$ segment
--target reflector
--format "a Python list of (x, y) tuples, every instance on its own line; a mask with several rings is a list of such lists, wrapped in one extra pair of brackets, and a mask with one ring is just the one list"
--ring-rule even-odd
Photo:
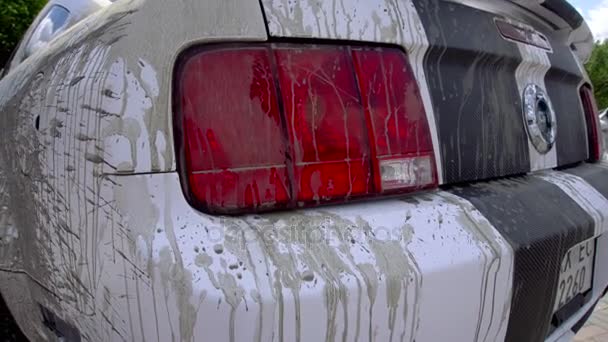
[(585, 111), (588, 135), (590, 157), (589, 155), (589, 161), (593, 162), (598, 161), (602, 158), (603, 148), (603, 142), (600, 123), (599, 122), (599, 112), (592, 89), (587, 85), (583, 85), (580, 90), (580, 94), (583, 105)]
[(380, 168), (382, 189), (387, 190), (409, 188), (418, 188), (427, 186), (434, 183), (432, 166), (433, 162), (429, 156), (423, 156), (419, 157), (415, 157), (386, 160), (380, 161)]

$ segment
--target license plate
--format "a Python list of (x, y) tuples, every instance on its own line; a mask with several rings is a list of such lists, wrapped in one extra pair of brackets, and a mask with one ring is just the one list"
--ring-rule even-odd
[(561, 265), (558, 285), (554, 308), (554, 312), (558, 311), (562, 307), (579, 294), (584, 293), (591, 289), (593, 273), (593, 264), (595, 257), (595, 238), (581, 243), (575, 246), (568, 251), (562, 261)]

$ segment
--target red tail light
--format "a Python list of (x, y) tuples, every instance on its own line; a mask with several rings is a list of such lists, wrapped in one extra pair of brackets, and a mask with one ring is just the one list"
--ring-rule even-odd
[(214, 213), (239, 213), (341, 202), (388, 193), (401, 193), (436, 187), (437, 183), (433, 151), (429, 128), (417, 85), (405, 54), (401, 50), (392, 48), (357, 48), (323, 45), (253, 44), (249, 46), (219, 46), (191, 52), (178, 64), (175, 89), (176, 127), (184, 187), (190, 199), (198, 208)]
[(374, 156), (374, 173), (380, 176), (375, 178), (375, 188), (381, 192), (386, 192), (398, 189), (416, 189), (434, 183), (435, 171), (432, 141), (423, 105), (415, 78), (403, 52), (396, 49), (359, 49), (354, 51), (355, 65), (359, 81), (359, 88), (364, 102), (368, 124), (368, 132), (372, 142), (372, 152)]
[(276, 47), (275, 52), (279, 84), (282, 94), (288, 133), (293, 151), (294, 173), (294, 185), (298, 202), (315, 202), (366, 195), (370, 192), (370, 156), (362, 107), (348, 50), (344, 48), (323, 46), (316, 48), (302, 48)]
[(599, 112), (592, 89), (587, 85), (583, 85), (580, 90), (580, 94), (585, 112), (587, 126), (589, 145), (590, 155), (589, 157), (592, 162), (598, 161), (601, 159), (603, 151), (603, 143), (600, 123), (599, 120)]

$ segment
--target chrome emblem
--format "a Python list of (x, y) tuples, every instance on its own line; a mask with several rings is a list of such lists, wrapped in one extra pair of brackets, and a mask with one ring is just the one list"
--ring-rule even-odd
[(541, 154), (545, 154), (551, 150), (555, 142), (557, 132), (556, 119), (550, 100), (542, 89), (538, 85), (530, 84), (525, 88), (523, 96), (523, 105), (525, 126), (529, 137), (536, 150)]

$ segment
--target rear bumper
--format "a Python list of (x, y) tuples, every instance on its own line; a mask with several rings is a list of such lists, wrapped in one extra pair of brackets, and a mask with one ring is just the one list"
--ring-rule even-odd
[(605, 233), (598, 238), (595, 266), (596, 277), (594, 279), (592, 298), (557, 329), (546, 339), (547, 342), (560, 341), (571, 341), (571, 339), (587, 320), (591, 315), (596, 304), (606, 293), (606, 287), (608, 279), (607, 275), (608, 261), (608, 234)]
[[(249, 341), (293, 340), (312, 341), (326, 340), (485, 341), (532, 341), (545, 339), (548, 335), (560, 261), (567, 250), (576, 243), (599, 236), (592, 298), (547, 338), (552, 342), (566, 335), (608, 286), (608, 236), (604, 233), (608, 217), (608, 180), (608, 169), (601, 165), (585, 165), (563, 172), (551, 171), (515, 179), (442, 190), (398, 199), (242, 217), (211, 217), (192, 209), (183, 197), (177, 173), (108, 177), (103, 181), (101, 198), (112, 207), (100, 215), (96, 271), (101, 276), (92, 290), (95, 314), (84, 316), (70, 300), (43, 305), (77, 327), (83, 335), (98, 340), (184, 340), (197, 339)], [(57, 289), (57, 295), (66, 298), (65, 289)], [(66, 277), (59, 270), (52, 277)]]
[[(507, 340), (512, 341), (530, 340), (535, 341), (541, 340), (558, 328), (551, 323), (560, 265), (565, 253), (577, 243), (600, 236), (605, 231), (607, 210), (606, 205), (606, 191), (605, 187), (606, 171), (601, 165), (583, 165), (563, 172), (545, 172), (519, 179), (480, 184), (452, 190), (456, 194), (470, 201), (492, 224), (509, 243), (513, 250), (514, 265), (513, 270), (513, 288)], [(607, 280), (601, 267), (595, 267), (595, 291), (603, 292)], [(598, 261), (602, 263), (607, 259), (602, 256), (603, 241), (598, 241)], [(589, 295), (581, 305), (593, 300)]]
[(567, 321), (548, 338), (547, 341), (568, 342), (572, 341), (577, 332), (581, 329), (594, 312), (595, 307), (602, 296), (606, 295), (606, 291), (598, 297), (594, 290), (593, 298), (594, 299), (590, 301)]

